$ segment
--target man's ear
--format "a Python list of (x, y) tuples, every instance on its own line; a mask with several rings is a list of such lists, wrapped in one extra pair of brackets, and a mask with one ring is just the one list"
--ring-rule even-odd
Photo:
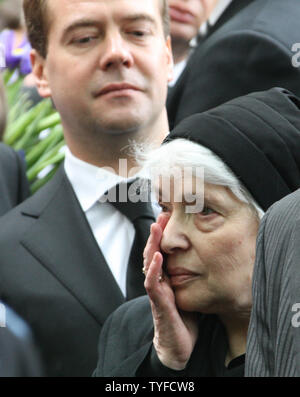
[(168, 35), (166, 42), (167, 59), (168, 71), (168, 83), (173, 80), (174, 75), (173, 72), (174, 65), (172, 49), (171, 41), (171, 37), (169, 36)]
[(31, 61), (32, 65), (32, 73), (35, 79), (36, 86), (40, 96), (44, 98), (50, 97), (51, 96), (51, 92), (50, 88), (45, 71), (45, 67), (46, 59), (39, 54), (35, 49), (33, 49), (30, 54)]

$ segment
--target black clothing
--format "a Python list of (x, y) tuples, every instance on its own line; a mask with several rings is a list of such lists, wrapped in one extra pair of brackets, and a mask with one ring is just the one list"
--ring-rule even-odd
[[(244, 377), (245, 359), (245, 354), (237, 357), (230, 361), (226, 368), (224, 364), (227, 348), (227, 339), (222, 326), (219, 322), (217, 316), (215, 316), (216, 326), (213, 332), (213, 337), (214, 343), (209, 344), (207, 351), (205, 355), (209, 359), (203, 364), (201, 364), (199, 359), (203, 356), (203, 348), (202, 350), (203, 341), (207, 341), (211, 338), (211, 334), (206, 329), (206, 320), (207, 315), (202, 315), (199, 326), (201, 329), (198, 340), (188, 364), (184, 370), (178, 371), (165, 367), (160, 361), (153, 346), (136, 373), (138, 377), (220, 377)], [(207, 368), (202, 368), (205, 367), (211, 367), (206, 373)]]
[(5, 326), (0, 326), (0, 377), (39, 377), (43, 375), (42, 365), (39, 354), (33, 341), (31, 332), (26, 323), (10, 308), (1, 303), (1, 309), (2, 311), (4, 306), (6, 311), (5, 318)]
[(174, 371), (165, 367), (160, 363), (152, 346), (153, 330), (152, 315), (148, 296), (138, 298), (126, 303), (116, 310), (108, 319), (103, 328), (99, 343), (99, 360), (94, 376), (107, 377), (115, 376), (124, 377), (147, 376), (160, 376), (164, 377), (173, 376), (198, 377), (237, 376), (243, 376), (244, 366), (244, 356), (233, 360), (227, 369), (224, 364), (227, 350), (227, 339), (223, 325), (216, 315), (199, 314), (199, 334), (197, 342), (185, 371)]
[(0, 143), (0, 216), (4, 214), (27, 198), (30, 194), (28, 181), (25, 172), (25, 163), (18, 153), (8, 146)]

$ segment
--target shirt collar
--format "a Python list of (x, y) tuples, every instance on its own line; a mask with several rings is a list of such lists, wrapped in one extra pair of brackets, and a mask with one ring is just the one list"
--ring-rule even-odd
[(107, 170), (107, 169), (98, 167), (81, 160), (73, 155), (70, 150), (66, 148), (64, 165), (65, 171), (78, 199), (83, 211), (86, 212), (110, 189), (122, 181), (127, 182), (135, 179), (137, 175), (127, 179)]
[(181, 74), (185, 68), (187, 63), (187, 60), (188, 58), (185, 59), (176, 64), (174, 64), (173, 71), (173, 78), (171, 82), (169, 82), (169, 87), (171, 87), (175, 85)]

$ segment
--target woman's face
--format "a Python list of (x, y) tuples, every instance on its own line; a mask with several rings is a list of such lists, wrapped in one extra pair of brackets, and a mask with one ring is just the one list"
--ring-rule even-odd
[[(199, 212), (188, 214), (185, 209), (191, 204), (184, 199), (195, 192), (183, 189), (181, 203), (173, 190), (179, 183), (170, 182), (171, 191), (170, 200), (165, 201), (161, 196), (160, 203), (164, 216), (169, 219), (163, 233), (161, 248), (166, 255), (165, 266), (175, 293), (177, 306), (182, 310), (206, 313), (227, 314), (239, 312), (248, 312), (251, 308), (251, 286), (252, 274), (255, 257), (256, 238), (259, 224), (257, 216), (249, 206), (237, 199), (229, 189), (224, 187), (205, 183), (202, 191), (204, 203)], [(194, 186), (187, 189), (192, 189), (200, 184), (200, 180), (193, 177)]]

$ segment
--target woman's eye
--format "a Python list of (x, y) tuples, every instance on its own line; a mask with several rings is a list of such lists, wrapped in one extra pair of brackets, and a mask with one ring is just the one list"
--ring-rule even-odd
[(81, 39), (77, 42), (83, 43), (86, 43), (91, 41), (93, 39), (90, 37), (86, 37)]
[(204, 216), (207, 216), (215, 213), (215, 211), (208, 207), (204, 207), (200, 214)]
[(169, 210), (166, 206), (161, 203), (159, 203), (159, 205), (161, 209), (162, 212), (168, 212)]
[(145, 35), (145, 32), (141, 31), (134, 31), (130, 33), (133, 34), (135, 36), (141, 37)]

